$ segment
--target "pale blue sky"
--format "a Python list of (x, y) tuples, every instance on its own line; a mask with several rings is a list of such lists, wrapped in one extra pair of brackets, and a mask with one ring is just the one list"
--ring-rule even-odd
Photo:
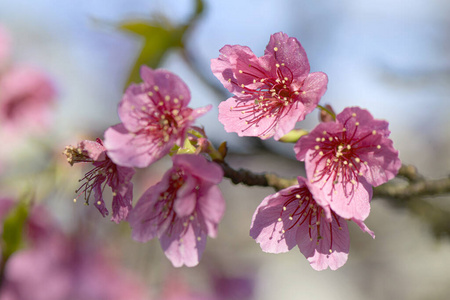
[[(271, 33), (282, 31), (298, 38), (306, 50), (313, 71), (325, 71), (329, 77), (328, 90), (322, 101), (333, 105), (338, 112), (347, 106), (357, 105), (369, 109), (375, 117), (389, 119), (394, 138), (406, 145), (413, 139), (429, 139), (434, 142), (447, 130), (450, 105), (447, 99), (450, 61), (449, 52), (447, 4), (444, 0), (424, 1), (416, 0), (407, 2), (398, 0), (368, 1), (283, 1), (207, 1), (207, 10), (187, 44), (197, 60), (203, 73), (216, 83), (209, 69), (210, 59), (216, 57), (223, 44), (240, 44), (249, 46), (261, 56)], [(80, 127), (86, 129), (96, 126), (101, 131), (117, 121), (116, 106), (121, 96), (123, 83), (139, 49), (139, 40), (114, 30), (112, 23), (132, 17), (144, 17), (157, 12), (164, 14), (175, 23), (189, 16), (192, 0), (150, 1), (101, 0), (66, 1), (42, 0), (17, 0), (12, 1), (0, 1), (0, 21), (11, 30), (14, 40), (17, 60), (37, 64), (55, 77), (61, 94), (58, 123), (64, 134), (76, 132)], [(210, 103), (216, 104), (219, 99), (198, 80), (175, 54), (168, 57), (164, 66), (180, 75), (191, 87), (193, 98), (192, 106), (196, 107)], [(237, 146), (243, 141), (234, 134), (225, 135), (215, 110), (199, 122), (206, 124), (209, 135), (222, 137)], [(299, 126), (313, 127), (317, 116), (311, 116), (309, 122)], [(415, 153), (402, 152), (406, 159), (413, 157)]]

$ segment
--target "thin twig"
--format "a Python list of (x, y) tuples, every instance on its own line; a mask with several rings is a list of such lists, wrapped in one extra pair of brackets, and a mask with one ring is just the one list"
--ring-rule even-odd
[[(397, 177), (406, 179), (408, 182), (390, 182), (374, 188), (374, 197), (381, 197), (395, 199), (406, 199), (414, 197), (418, 197), (442, 195), (450, 193), (450, 177), (434, 180), (428, 180), (418, 173), (416, 167), (409, 165), (403, 165), (399, 171)], [(225, 162), (215, 161), (222, 167), (225, 177), (230, 179), (235, 184), (243, 184), (249, 186), (273, 187), (277, 191), (296, 184), (297, 180), (294, 178), (284, 178), (272, 173), (254, 173), (250, 170), (242, 169), (235, 170)]]

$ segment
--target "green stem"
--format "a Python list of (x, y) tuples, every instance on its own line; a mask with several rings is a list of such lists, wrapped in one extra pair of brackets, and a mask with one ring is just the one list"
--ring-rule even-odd
[(333, 119), (334, 120), (336, 120), (336, 116), (333, 112), (326, 108), (320, 105), (317, 105), (317, 109), (318, 108), (323, 111), (327, 112)]

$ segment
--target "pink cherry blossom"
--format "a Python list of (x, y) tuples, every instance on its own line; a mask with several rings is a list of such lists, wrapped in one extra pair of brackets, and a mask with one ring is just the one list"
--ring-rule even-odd
[(214, 238), (217, 233), (217, 227), (224, 213), (225, 203), (217, 184), (222, 180), (223, 171), (217, 164), (207, 161), (204, 157), (197, 155), (181, 154), (172, 157), (173, 167), (165, 173), (161, 182), (149, 188), (140, 199), (131, 213), (128, 220), (132, 228), (132, 238), (143, 243), (158, 236), (165, 254), (175, 267), (197, 265), (205, 248), (207, 235)]
[(86, 140), (81, 142), (76, 148), (71, 146), (66, 147), (65, 153), (68, 158), (69, 163), (72, 165), (79, 162), (88, 162), (93, 164), (94, 168), (87, 172), (84, 177), (79, 181), (85, 181), (77, 191), (77, 193), (81, 191), (80, 195), (83, 193), (87, 203), (93, 190), (94, 191), (95, 201), (95, 205), (102, 215), (105, 216), (109, 214), (109, 212), (105, 205), (103, 197), (103, 192), (105, 185), (110, 186), (113, 194), (112, 207), (113, 214), (111, 220), (117, 223), (127, 218), (129, 212), (132, 208), (133, 186), (131, 179), (135, 172), (133, 168), (120, 166), (111, 161), (106, 150), (101, 140), (98, 138), (96, 142)]
[(51, 123), (51, 119), (52, 106), (56, 93), (53, 84), (45, 74), (36, 68), (27, 66), (14, 66), (2, 75), (0, 79), (0, 123), (2, 127), (2, 131), (14, 137), (17, 132), (41, 132), (49, 127)]
[(370, 213), (370, 202), (372, 195), (372, 186), (378, 186), (395, 177), (401, 165), (397, 150), (393, 149), (393, 142), (389, 138), (388, 122), (374, 119), (368, 111), (357, 107), (351, 107), (338, 114), (335, 122), (325, 122), (320, 124), (307, 135), (301, 138), (294, 147), (297, 159), (305, 162), (306, 171), (311, 183), (311, 191), (317, 201), (323, 206), (328, 206), (340, 216), (347, 219), (365, 220)]
[(305, 51), (297, 39), (280, 32), (272, 35), (265, 51), (264, 56), (258, 57), (246, 46), (234, 45), (226, 45), (220, 51), (221, 55), (216, 59), (212, 59), (211, 68), (214, 74), (228, 90), (235, 95), (219, 105), (219, 121), (224, 125), (227, 132), (235, 132), (240, 136), (257, 136), (265, 140), (273, 136), (277, 140), (294, 128), (296, 122), (303, 120), (307, 114), (313, 110), (326, 90), (328, 80), (326, 74), (320, 72), (310, 73), (310, 67)]
[(119, 106), (119, 116), (122, 123), (108, 129), (105, 133), (105, 146), (111, 159), (117, 164), (130, 167), (146, 167), (167, 154), (175, 144), (182, 146), (188, 130), (195, 119), (209, 111), (211, 106), (197, 109), (193, 109), (187, 106), (190, 100), (190, 92), (185, 83), (177, 75), (165, 70), (154, 70), (142, 65), (141, 76), (144, 82), (140, 84), (132, 84), (127, 90)]
[[(321, 207), (311, 193), (309, 189), (309, 185), (304, 178), (298, 177), (299, 185), (287, 188), (265, 198), (258, 207), (253, 216), (250, 234), (260, 245), (263, 251), (271, 253), (278, 253), (287, 252), (297, 245), (300, 250), (310, 263), (314, 270), (323, 270), (329, 267), (333, 270), (340, 268), (347, 261), (350, 243), (349, 234), (346, 221), (327, 207)], [(364, 223), (357, 221), (358, 226), (364, 231), (374, 236)]]

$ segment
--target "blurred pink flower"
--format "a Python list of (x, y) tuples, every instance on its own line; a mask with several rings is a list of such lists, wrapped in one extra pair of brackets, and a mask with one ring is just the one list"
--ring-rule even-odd
[(311, 183), (311, 191), (318, 203), (324, 207), (328, 206), (340, 216), (346, 219), (357, 219), (362, 221), (366, 219), (370, 211), (370, 202), (372, 195), (372, 186), (378, 186), (395, 177), (401, 165), (397, 150), (393, 149), (393, 142), (389, 138), (388, 122), (374, 119), (368, 111), (357, 107), (349, 107), (336, 116), (336, 122), (324, 122), (319, 125), (307, 135), (302, 137), (294, 147), (297, 159), (305, 162), (306, 171)]
[(211, 68), (214, 74), (228, 90), (236, 95), (219, 104), (219, 121), (224, 125), (227, 132), (235, 132), (240, 136), (257, 136), (265, 140), (273, 136), (277, 140), (294, 128), (296, 122), (303, 120), (307, 114), (313, 110), (326, 90), (328, 80), (326, 74), (321, 72), (310, 73), (310, 67), (305, 51), (296, 38), (291, 37), (281, 32), (271, 35), (263, 57), (257, 57), (247, 46), (233, 45), (226, 45), (220, 51), (221, 55), (216, 59), (211, 59)]
[(132, 238), (143, 243), (158, 236), (165, 254), (175, 267), (197, 265), (205, 248), (207, 235), (214, 238), (217, 233), (217, 227), (224, 213), (225, 203), (222, 195), (217, 185), (222, 179), (223, 171), (217, 164), (207, 161), (203, 156), (183, 154), (172, 156), (173, 167), (167, 171), (161, 181), (147, 190), (130, 213), (128, 220), (132, 228)]
[(109, 128), (105, 133), (105, 146), (111, 159), (117, 164), (130, 167), (146, 167), (167, 154), (175, 144), (182, 146), (188, 129), (196, 119), (210, 110), (211, 106), (197, 109), (193, 109), (187, 106), (190, 101), (190, 91), (184, 82), (176, 75), (168, 71), (159, 69), (154, 70), (142, 65), (141, 76), (144, 82), (140, 84), (133, 84), (127, 89), (119, 106), (119, 117), (123, 123)]
[(68, 239), (64, 236), (60, 235), (48, 239), (31, 248), (17, 252), (8, 260), (5, 271), (3, 284), (1, 290), (0, 300), (71, 300), (75, 299), (92, 300), (142, 300), (147, 299), (144, 285), (136, 278), (118, 266), (117, 262), (105, 255), (104, 251), (96, 246), (92, 242), (80, 237)]
[[(16, 252), (7, 260), (2, 279), (0, 290), (0, 300), (72, 300), (76, 299), (91, 300), (148, 300), (146, 288), (141, 281), (126, 270), (119, 266), (118, 261), (90, 237), (84, 233), (70, 237), (66, 236), (44, 206), (40, 205), (29, 206), (28, 215), (23, 233), (24, 243), (28, 248)], [(0, 214), (7, 208), (11, 208), (14, 202), (7, 199), (0, 199)]]
[(179, 275), (175, 273), (171, 273), (165, 280), (163, 286), (161, 294), (159, 298), (161, 300), (221, 300), (213, 296), (205, 293), (201, 293), (194, 291), (184, 279)]
[(14, 66), (4, 73), (0, 78), (0, 124), (3, 132), (12, 137), (19, 133), (41, 133), (51, 125), (51, 110), (56, 94), (53, 84), (48, 77), (42, 72), (30, 66)]
[(96, 142), (87, 140), (82, 141), (76, 148), (71, 146), (66, 147), (65, 152), (69, 163), (72, 165), (79, 162), (86, 162), (91, 163), (95, 167), (87, 172), (80, 181), (85, 181), (82, 185), (76, 192), (81, 191), (80, 195), (84, 194), (87, 204), (93, 189), (95, 198), (95, 205), (102, 215), (105, 216), (109, 214), (108, 210), (105, 206), (103, 195), (105, 185), (110, 186), (113, 194), (112, 207), (113, 214), (111, 220), (117, 223), (127, 218), (129, 212), (132, 208), (133, 186), (131, 179), (136, 171), (132, 168), (124, 167), (116, 164), (112, 162), (101, 140), (97, 138)]
[[(346, 220), (340, 217), (327, 207), (323, 208), (316, 202), (309, 190), (310, 186), (303, 177), (298, 177), (299, 185), (287, 188), (265, 198), (256, 210), (253, 216), (250, 234), (260, 245), (263, 251), (271, 253), (278, 253), (287, 252), (297, 245), (300, 250), (310, 263), (312, 268), (316, 270), (323, 270), (329, 268), (335, 270), (344, 265), (348, 256), (350, 241)], [(356, 221), (362, 230), (374, 236), (372, 232), (362, 222)]]

